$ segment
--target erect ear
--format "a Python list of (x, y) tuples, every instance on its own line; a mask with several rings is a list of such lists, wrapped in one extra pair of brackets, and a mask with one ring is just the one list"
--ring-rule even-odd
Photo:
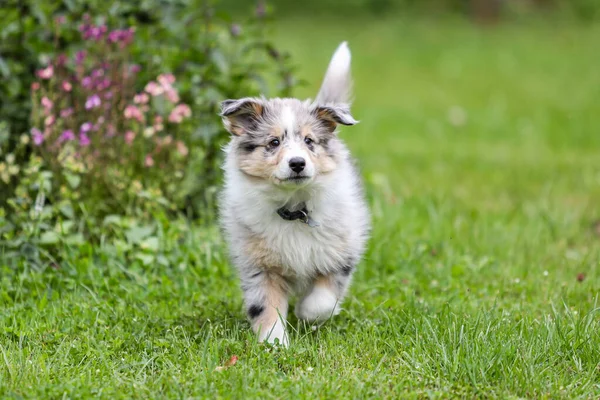
[(351, 114), (349, 105), (345, 104), (335, 104), (337, 105), (316, 106), (314, 112), (317, 118), (332, 132), (334, 132), (337, 124), (348, 125), (356, 125), (359, 121), (355, 120)]
[(220, 116), (222, 117), (225, 128), (231, 133), (238, 136), (248, 132), (254, 131), (260, 120), (264, 110), (263, 102), (259, 99), (255, 98), (242, 98), (244, 99), (232, 100), (226, 100), (221, 103), (221, 111)]

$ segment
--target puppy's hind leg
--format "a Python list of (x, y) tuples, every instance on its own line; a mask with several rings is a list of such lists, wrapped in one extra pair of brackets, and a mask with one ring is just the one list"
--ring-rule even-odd
[(351, 279), (352, 267), (344, 267), (339, 271), (329, 275), (317, 277), (302, 299), (296, 304), (295, 311), (296, 316), (300, 319), (315, 322), (322, 322), (341, 312), (341, 303), (346, 294)]
[(288, 309), (288, 289), (287, 284), (283, 278), (279, 275), (261, 270), (254, 270), (253, 272), (242, 277), (242, 287), (244, 294), (246, 309), (253, 329), (258, 335), (259, 341), (266, 341), (269, 343), (275, 343), (278, 339), (278, 343), (286, 347), (289, 345), (289, 338), (285, 328)]

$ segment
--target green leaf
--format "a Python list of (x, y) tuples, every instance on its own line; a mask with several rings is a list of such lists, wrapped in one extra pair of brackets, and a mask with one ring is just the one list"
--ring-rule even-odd
[(128, 230), (125, 234), (129, 242), (136, 244), (140, 243), (154, 232), (154, 226), (143, 226), (139, 227), (135, 226)]
[(76, 233), (65, 238), (65, 243), (69, 245), (77, 246), (81, 245), (85, 243), (85, 239), (81, 233)]
[(65, 172), (65, 177), (69, 185), (72, 189), (75, 189), (80, 185), (81, 181), (81, 177), (78, 175)]
[(119, 226), (121, 226), (122, 219), (121, 216), (117, 215), (109, 215), (105, 217), (103, 221), (103, 225), (105, 226), (113, 224)]
[(72, 207), (71, 204), (64, 204), (60, 206), (60, 212), (66, 217), (70, 219), (74, 219), (74, 212)]
[(51, 231), (45, 231), (40, 237), (39, 243), (44, 244), (55, 244), (59, 242), (60, 241), (60, 237), (57, 232)]
[(140, 260), (144, 266), (147, 266), (151, 264), (154, 260), (154, 255), (142, 253), (136, 253), (134, 257), (136, 259)]
[(148, 250), (155, 252), (159, 249), (159, 239), (156, 237), (149, 237), (140, 243), (140, 247), (143, 249)]

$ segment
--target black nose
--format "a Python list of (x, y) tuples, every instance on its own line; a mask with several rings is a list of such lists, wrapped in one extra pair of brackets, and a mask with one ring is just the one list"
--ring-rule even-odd
[(300, 157), (294, 157), (289, 161), (289, 165), (292, 170), (297, 173), (298, 173), (302, 172), (305, 167), (306, 164), (304, 159)]

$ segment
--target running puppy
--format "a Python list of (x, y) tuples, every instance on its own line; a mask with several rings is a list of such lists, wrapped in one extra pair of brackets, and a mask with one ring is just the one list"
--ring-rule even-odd
[(260, 341), (278, 342), (287, 347), (286, 320), (290, 295), (297, 294), (301, 296), (295, 307), (297, 318), (319, 322), (339, 313), (341, 303), (348, 289), (354, 269), (363, 254), (370, 229), (369, 212), (363, 196), (361, 182), (347, 148), (338, 137), (337, 126), (357, 124), (350, 113), (349, 100), (351, 85), (349, 48), (344, 41), (334, 53), (316, 100), (248, 98), (223, 101), (221, 115), (226, 129), (233, 135), (226, 149), (225, 186), (221, 196), (221, 223), (227, 239), (232, 260), (239, 272), (248, 317)]

